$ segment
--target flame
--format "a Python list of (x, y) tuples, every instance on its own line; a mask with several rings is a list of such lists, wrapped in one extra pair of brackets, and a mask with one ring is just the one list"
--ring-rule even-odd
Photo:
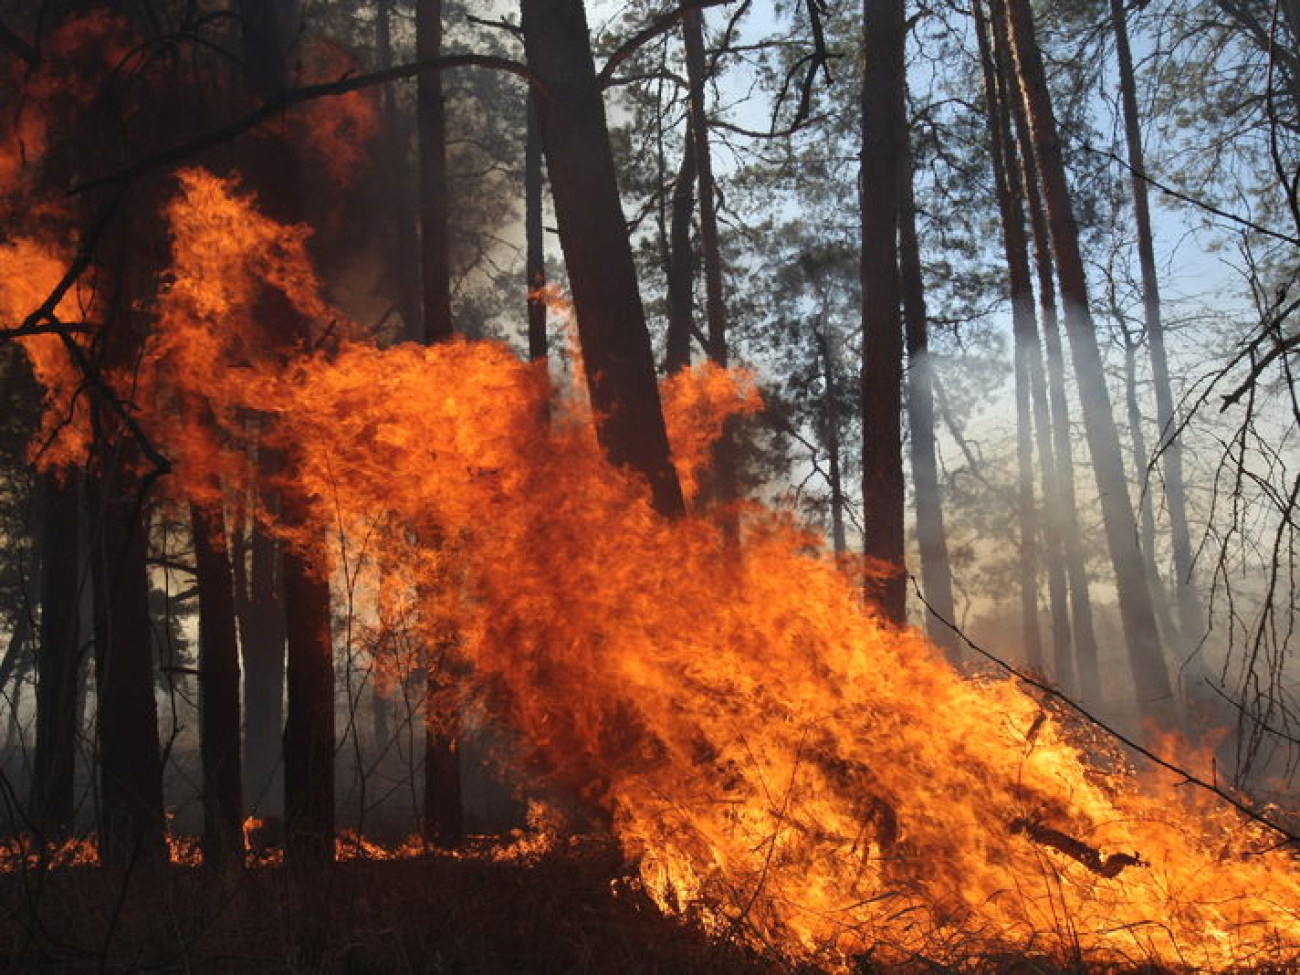
[[(175, 256), (143, 379), (144, 426), (178, 465), (171, 489), (186, 496), (243, 491), (250, 453), (269, 445), (294, 450), (294, 485), (315, 513), (307, 532), (340, 539), (384, 595), (373, 599), (377, 626), (401, 617), (433, 631), (452, 618), (467, 674), (458, 693), (487, 701), (557, 778), (607, 814), (646, 891), (666, 910), (829, 967), (851, 968), (855, 959), (957, 961), (981, 953), (1020, 950), (1100, 965), (1150, 963), (1211, 968), (1296, 961), (1300, 944), (1300, 880), (1291, 855), (1233, 812), (1160, 779), (1143, 780), (1097, 757), (1097, 745), (1011, 681), (962, 677), (917, 632), (891, 630), (863, 608), (854, 585), (809, 533), (780, 514), (748, 508), (739, 547), (704, 516), (668, 521), (653, 513), (644, 483), (604, 461), (582, 408), (551, 412), (545, 366), (524, 364), (503, 345), (488, 342), (373, 348), (322, 301), (305, 252), (305, 231), (267, 221), (233, 182), (190, 171), (169, 211)], [(754, 407), (753, 379), (706, 368), (669, 386), (664, 399), (684, 479), (692, 484), (726, 411)], [(271, 290), (332, 341), (305, 341), (289, 359), (261, 334), (259, 296)], [(340, 855), (380, 855), (366, 840), (344, 835)], [(273, 425), (249, 425), (249, 414), (275, 417)]]

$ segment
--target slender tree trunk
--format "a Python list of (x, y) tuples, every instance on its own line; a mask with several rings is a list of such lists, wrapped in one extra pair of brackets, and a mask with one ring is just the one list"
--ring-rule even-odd
[(683, 149), (682, 162), (674, 183), (670, 221), (667, 280), (668, 317), (665, 368), (670, 375), (690, 366), (692, 334), (694, 330), (694, 280), (696, 265), (692, 233), (692, 218), (694, 210), (696, 174), (695, 159), (695, 138), (688, 132)]
[(866, 59), (862, 96), (862, 239), (861, 278), (863, 290), (863, 497), (864, 549), (870, 563), (865, 581), (865, 596), (884, 620), (899, 627), (906, 624), (906, 572), (904, 550), (904, 485), (901, 444), (903, 332), (901, 316), (897, 239), (899, 196), (906, 150), (907, 126), (904, 99), (904, 48), (906, 31), (903, 0), (864, 0), (864, 31)]
[[(1074, 663), (1070, 637), (1070, 620), (1060, 528), (1061, 520), (1060, 493), (1053, 484), (1057, 461), (1053, 451), (1047, 392), (1034, 308), (1034, 287), (1030, 270), (1030, 250), (1024, 229), (1023, 180), (1011, 134), (1010, 93), (1003, 64), (997, 64), (982, 3), (972, 6), (982, 65), (995, 181), (1002, 222), (1002, 238), (1011, 293), (1011, 319), (1014, 331), (1018, 418), (1024, 420), (1024, 429), (1018, 428), (1018, 453), (1022, 463), (1021, 480), (1022, 508), (1026, 498), (1032, 507), (1034, 469), (1028, 423), (1032, 411), (1044, 491), (1045, 520), (1034, 515), (1034, 525), (1042, 530), (1052, 619), (1053, 663), (1057, 681), (1067, 688), (1073, 687)], [(1022, 585), (1022, 623), (1028, 635), (1026, 645), (1032, 663), (1034, 646), (1040, 637), (1035, 580), (1034, 590)], [(1020, 381), (1027, 387), (1022, 404)], [(1029, 527), (1022, 518), (1022, 533)], [(1046, 663), (1039, 649), (1040, 663)], [(1022, 571), (1026, 562), (1022, 551)]]
[(74, 473), (61, 478), (43, 473), (38, 486), (42, 509), (41, 608), (40, 648), (36, 656), (37, 731), (33, 779), (33, 816), (39, 828), (50, 838), (69, 833), (73, 827), (75, 756), (77, 729), (77, 692), (80, 658), (80, 613), (82, 568), (80, 554), (80, 481)]
[[(426, 345), (444, 341), (453, 336), (448, 225), (449, 206), (446, 155), (446, 117), (440, 72), (422, 72), (417, 86), (420, 160), (422, 276)], [(425, 647), (429, 658), (428, 685), (424, 701), (425, 714), (424, 811), (422, 826), (426, 838), (445, 847), (459, 844), (463, 835), (459, 751), (459, 715), (450, 708), (442, 712), (443, 696), (432, 692), (439, 680), (432, 658), (439, 657), (438, 648)], [(442, 0), (417, 0), (416, 31), (418, 58), (431, 59), (440, 56), (442, 40)]]
[[(1124, 348), (1125, 409), (1130, 432), (1132, 452), (1132, 467), (1139, 477), (1150, 469), (1149, 455), (1143, 431), (1143, 419), (1138, 391), (1137, 362), (1141, 341), (1139, 337), (1130, 333), (1117, 303), (1112, 300), (1112, 312), (1123, 334)], [(1140, 546), (1145, 556), (1145, 564), (1158, 622), (1166, 640), (1176, 645), (1181, 639), (1169, 605), (1164, 587), (1155, 565), (1156, 537), (1154, 509), (1150, 490), (1141, 489), (1138, 516)]]
[(529, 67), (537, 79), (539, 118), (560, 235), (571, 284), (585, 371), (600, 443), (613, 465), (630, 467), (648, 480), (655, 509), (666, 516), (684, 513), (684, 502), (670, 453), (654, 369), (653, 354), (620, 199), (602, 99), (596, 76), (582, 0), (522, 0), (522, 24)]
[[(426, 71), (419, 74), (417, 85), (417, 110), (420, 186), (420, 227), (421, 275), (424, 305), (424, 341), (430, 343), (440, 341), (453, 335), (448, 237), (449, 200), (447, 175), (445, 110), (441, 71)], [(442, 0), (416, 0), (416, 31), (417, 57), (422, 60), (440, 57), (442, 41)]]
[(1179, 624), (1185, 641), (1195, 640), (1203, 629), (1203, 615), (1194, 575), (1193, 557), (1186, 508), (1186, 490), (1183, 470), (1182, 445), (1178, 436), (1179, 420), (1174, 405), (1166, 348), (1147, 188), (1133, 63), (1123, 0), (1111, 0), (1112, 21), (1115, 33), (1128, 161), (1132, 174), (1133, 202), (1143, 294), (1144, 317), (1150, 354), (1160, 436), (1158, 446), (1164, 469), (1164, 493), (1168, 512), (1174, 560), (1174, 589), (1179, 612)]
[(528, 335), (530, 361), (538, 361), (548, 359), (547, 312), (545, 300), (541, 293), (547, 282), (545, 255), (543, 216), (543, 166), (542, 149), (534, 94), (530, 91), (527, 97), (527, 110), (525, 160), (525, 216)]
[[(688, 8), (683, 16), (682, 27), (689, 94), (689, 116), (688, 137), (693, 143), (695, 168), (697, 177), (701, 252), (705, 284), (705, 312), (710, 361), (724, 368), (729, 364), (726, 311), (723, 280), (723, 266), (717, 219), (717, 195), (713, 172), (708, 119), (705, 102), (706, 74), (702, 12), (697, 8)], [(724, 526), (730, 537), (736, 537), (738, 526), (733, 511), (726, 507), (736, 500), (738, 494), (735, 421), (729, 418), (714, 446), (712, 458), (712, 469), (707, 491), (712, 500), (724, 506)]]
[(1008, 0), (1012, 46), (1030, 124), (1033, 152), (1039, 163), (1051, 238), (1065, 306), (1065, 321), (1080, 389), (1084, 423), (1117, 587), (1120, 612), (1141, 714), (1167, 729), (1176, 726), (1177, 709), (1161, 647), (1141, 549), (1137, 546), (1136, 525), (1123, 466), (1121, 448), (1088, 301), (1086, 278), (1060, 144), (1028, 0)]
[(828, 454), (828, 478), (831, 495), (832, 540), (833, 550), (837, 558), (847, 554), (847, 543), (844, 514), (845, 510), (842, 470), (842, 450), (838, 396), (835, 367), (830, 347), (823, 328), (819, 327), (815, 334), (825, 382), (822, 414), (823, 434), (822, 439)]
[[(422, 307), (419, 277), (419, 237), (409, 187), (404, 124), (391, 85), (383, 85), (379, 90), (382, 131), (377, 147), (384, 178), (383, 197), (393, 237), (388, 260), (395, 273), (399, 307), (403, 323), (402, 339), (418, 340), (423, 332)], [(376, 16), (376, 43), (378, 66), (381, 70), (393, 66), (391, 34), (392, 0), (379, 0)]]
[[(973, 7), (985, 88), (992, 161), (1000, 212), (1012, 310), (1018, 470), (1017, 498), (1021, 546), (1019, 565), (1022, 639), (1027, 662), (1043, 671), (1046, 661), (1042, 643), (1038, 609), (1038, 516), (1034, 495), (1033, 441), (1031, 407), (1032, 365), (1039, 356), (1037, 329), (1023, 212), (1013, 188), (1019, 175), (1010, 136), (1010, 124), (1005, 111), (1006, 91), (994, 62), (982, 5), (978, 1)], [(1053, 587), (1053, 607), (1058, 613), (1062, 605), (1056, 598), (1060, 595)], [(1049, 568), (1059, 582), (1061, 576), (1059, 564)], [(1058, 680), (1066, 682), (1066, 675), (1058, 673)], [(1046, 453), (1039, 458), (1046, 468)]]
[(906, 147), (900, 194), (899, 246), (900, 276), (907, 357), (907, 402), (921, 576), (925, 597), (933, 612), (926, 615), (928, 637), (954, 663), (960, 663), (961, 652), (955, 631), (944, 621), (956, 620), (951, 570), (940, 493), (936, 446), (933, 371), (928, 350), (929, 329), (916, 224), (916, 210), (913, 185), (914, 172), (910, 147)]
[[(1002, 0), (993, 0), (991, 20), (997, 55), (998, 85), (1006, 111), (1011, 115), (1021, 153), (1019, 160), (1020, 182), (1012, 185), (1028, 210), (1034, 245), (1034, 260), (1047, 369), (1047, 401), (1038, 412), (1051, 427), (1051, 451), (1042, 450), (1044, 492), (1048, 500), (1048, 518), (1058, 532), (1069, 589), (1070, 640), (1061, 639), (1055, 646), (1057, 679), (1070, 688), (1073, 675), (1084, 701), (1099, 701), (1101, 695), (1098, 648), (1092, 616), (1088, 571), (1078, 521), (1069, 408), (1066, 390), (1065, 367), (1056, 306), (1055, 269), (1046, 217), (1040, 193), (1040, 181), (1023, 101), (1017, 94), (1012, 78), (1012, 56)], [(1014, 153), (1006, 154), (1009, 163), (1017, 161)], [(1060, 617), (1054, 613), (1054, 633)]]
[(200, 741), (203, 769), (204, 832), (202, 849), (205, 866), (224, 868), (241, 864), (243, 850), (242, 821), (243, 815), (241, 741), (240, 674), (233, 577), (223, 513), (219, 506), (192, 505), (191, 510), (199, 603), (199, 643)]

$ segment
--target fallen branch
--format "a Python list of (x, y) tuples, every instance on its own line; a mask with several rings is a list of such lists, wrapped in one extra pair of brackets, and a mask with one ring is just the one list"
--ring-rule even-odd
[(1094, 873), (1107, 878), (1114, 878), (1127, 867), (1145, 865), (1138, 854), (1112, 854), (1103, 858), (1099, 850), (1063, 832), (1026, 818), (1017, 818), (1007, 826), (1012, 834), (1024, 833), (1033, 842), (1055, 849), (1080, 863)]

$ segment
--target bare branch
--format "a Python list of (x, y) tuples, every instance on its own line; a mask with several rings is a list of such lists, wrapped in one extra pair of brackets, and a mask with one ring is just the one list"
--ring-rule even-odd
[(685, 14), (692, 10), (727, 4), (736, 0), (690, 0), (654, 21), (623, 42), (609, 57), (599, 73), (597, 79), (598, 85), (602, 88), (609, 86), (615, 69), (641, 47), (658, 36), (666, 32), (679, 23)]
[(525, 65), (509, 59), (494, 56), (469, 54), (446, 56), (418, 61), (364, 74), (344, 76), (336, 81), (285, 89), (253, 111), (230, 123), (195, 139), (155, 153), (112, 174), (87, 181), (72, 188), (72, 193), (82, 193), (104, 186), (123, 186), (142, 176), (182, 161), (208, 149), (227, 144), (243, 134), (303, 103), (326, 97), (341, 95), (413, 77), (427, 71), (441, 71), (465, 67), (491, 68), (517, 75), (540, 89), (540, 85)]

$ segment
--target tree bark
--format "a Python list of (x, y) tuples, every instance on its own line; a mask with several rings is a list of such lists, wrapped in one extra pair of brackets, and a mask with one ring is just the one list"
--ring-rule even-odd
[(825, 380), (822, 415), (822, 440), (826, 448), (828, 457), (828, 478), (830, 494), (833, 551), (837, 558), (847, 553), (847, 542), (844, 513), (846, 505), (843, 486), (842, 465), (842, 446), (838, 397), (835, 368), (830, 346), (823, 327), (819, 326), (815, 333), (821, 366)]
[(36, 745), (33, 769), (33, 815), (38, 828), (50, 839), (69, 833), (73, 828), (75, 756), (77, 729), (77, 690), (80, 659), (80, 614), (82, 567), (80, 551), (80, 482), (71, 472), (62, 478), (49, 474), (40, 475), (39, 486), (42, 510), (41, 605), (40, 644), (36, 657), (37, 688)]
[[(417, 113), (420, 185), (420, 228), (421, 275), (424, 306), (424, 341), (429, 344), (452, 336), (450, 272), (448, 230), (449, 205), (446, 154), (446, 130), (442, 75), (440, 71), (423, 71), (417, 77)], [(417, 59), (430, 60), (440, 56), (442, 41), (442, 0), (416, 0), (416, 31)]]
[[(1165, 341), (1144, 160), (1133, 63), (1123, 0), (1111, 0), (1111, 14), (1115, 34), (1128, 162), (1132, 175), (1132, 187), (1146, 331), (1150, 354), (1157, 411), (1157, 423), (1160, 434), (1157, 448), (1164, 467), (1164, 494), (1168, 512), (1174, 560), (1174, 590), (1179, 613), (1179, 625), (1185, 642), (1197, 639), (1203, 627), (1203, 614), (1195, 581), (1192, 548), (1187, 517), (1181, 441), (1178, 436), (1179, 420), (1174, 404)], [(1154, 549), (1148, 549), (1149, 556), (1154, 558)]]
[[(310, 502), (291, 477), (298, 460), (270, 451), (262, 460), (264, 474), (279, 474), (286, 486), (280, 499), (282, 521), (298, 536), (295, 544), (286, 544), (281, 554), (283, 605), (285, 617), (287, 702), (283, 739), (286, 862), (294, 869), (312, 869), (334, 860), (334, 739), (333, 656), (327, 555), (310, 522)], [(274, 97), (288, 82), (288, 56), (300, 14), (297, 0), (273, 0), (263, 3), (240, 0), (248, 75), (254, 90), (264, 98)], [(264, 211), (286, 224), (300, 222), (303, 207), (296, 154), (285, 147), (272, 147), (256, 160)], [(306, 330), (296, 311), (267, 293), (261, 314), (271, 339), (287, 358), (293, 355)]]
[(899, 254), (902, 300), (907, 358), (907, 404), (922, 588), (932, 611), (926, 614), (926, 627), (929, 638), (954, 664), (961, 661), (961, 651), (956, 632), (946, 623), (956, 619), (951, 570), (940, 492), (935, 435), (935, 417), (932, 364), (928, 352), (929, 326), (916, 225), (911, 146), (905, 147), (905, 160), (900, 188)]
[(284, 718), (284, 689), (286, 648), (285, 621), (279, 544), (254, 517), (247, 526), (247, 559), (241, 551), (232, 565), (236, 579), (238, 624), (242, 659), (244, 718), (243, 793), (250, 811), (264, 817), (279, 810), (283, 792), (281, 747)]
[(695, 159), (695, 140), (689, 131), (683, 149), (682, 161), (674, 183), (670, 220), (667, 275), (668, 320), (666, 342), (665, 370), (670, 375), (690, 366), (691, 342), (694, 329), (694, 279), (696, 262), (692, 237), (692, 218), (694, 210), (696, 174)]
[(547, 308), (542, 292), (547, 282), (543, 217), (543, 166), (542, 149), (537, 118), (536, 95), (530, 91), (527, 97), (526, 143), (525, 148), (525, 219), (528, 335), (529, 359), (534, 362), (547, 359), (549, 354), (547, 327)]
[(897, 238), (899, 199), (907, 132), (904, 98), (904, 48), (906, 31), (903, 0), (864, 0), (864, 31), (866, 59), (862, 96), (862, 162), (861, 166), (863, 329), (864, 362), (862, 367), (864, 552), (870, 562), (865, 581), (865, 596), (884, 620), (899, 627), (906, 624), (906, 570), (904, 552), (904, 485), (901, 444), (903, 332), (901, 317)]
[(147, 539), (143, 484), (126, 473), (138, 459), (122, 432), (101, 432), (97, 468), (92, 481), (93, 518), (91, 559), (94, 584), (94, 621), (98, 714), (100, 856), (105, 865), (121, 867), (133, 862), (158, 863), (165, 860), (161, 757), (158, 734), (146, 559)]
[(1055, 271), (1046, 216), (1041, 197), (1039, 174), (1023, 100), (1015, 96), (1011, 48), (1002, 0), (993, 0), (991, 18), (1004, 107), (1012, 117), (1020, 150), (1019, 167), (1022, 182), (1012, 188), (1018, 191), (1028, 211), (1034, 246), (1034, 260), (1047, 370), (1047, 403), (1039, 414), (1051, 425), (1051, 465), (1047, 464), (1048, 450), (1042, 452), (1044, 490), (1049, 502), (1048, 516), (1059, 532), (1069, 590), (1070, 638), (1055, 645), (1057, 679), (1070, 688), (1073, 676), (1085, 701), (1099, 701), (1101, 692), (1097, 641), (1093, 624), (1088, 572), (1078, 520), (1069, 409), (1056, 300)]
[[(422, 72), (417, 86), (420, 159), (422, 276), (424, 300), (425, 344), (443, 342), (453, 336), (448, 226), (449, 207), (446, 156), (446, 116), (440, 72)], [(459, 716), (453, 709), (439, 714), (442, 703), (433, 691), (437, 678), (432, 658), (439, 656), (435, 647), (424, 648), (430, 658), (428, 686), (424, 702), (425, 715), (424, 810), (422, 825), (425, 838), (447, 848), (459, 844), (463, 835), (459, 749)], [(442, 0), (417, 0), (416, 23), (417, 52), (419, 59), (435, 59), (442, 53)], [(425, 539), (425, 544), (438, 544), (436, 540)]]
[[(1001, 220), (1012, 312), (1018, 468), (1017, 492), (1020, 539), (1019, 578), (1022, 638), (1028, 664), (1044, 672), (1045, 661), (1038, 615), (1038, 519), (1034, 493), (1033, 440), (1031, 406), (1032, 364), (1038, 357), (1038, 339), (1023, 213), (1013, 187), (1018, 174), (1005, 107), (1006, 90), (993, 59), (982, 5), (977, 2), (973, 6), (984, 79), (993, 169)], [(1053, 609), (1058, 612), (1062, 605), (1053, 588)], [(1059, 579), (1060, 566), (1051, 567)], [(1045, 454), (1039, 459), (1046, 466)], [(1066, 681), (1060, 673), (1057, 680)]]
[(542, 139), (573, 298), (587, 382), (596, 421), (597, 438), (613, 465), (629, 467), (649, 481), (653, 506), (666, 517), (684, 513), (683, 495), (671, 459), (654, 367), (653, 353), (619, 194), (602, 99), (595, 72), (582, 0), (523, 0), (522, 21), (528, 65), (535, 78)]
[[(407, 162), (405, 121), (401, 114), (391, 85), (382, 85), (379, 90), (382, 130), (377, 147), (384, 185), (381, 191), (392, 235), (388, 258), (390, 267), (394, 270), (403, 330), (397, 337), (417, 341), (423, 333), (422, 299), (419, 277), (420, 252), (416, 216), (417, 206), (413, 205)], [(376, 16), (376, 46), (378, 67), (382, 70), (393, 66), (391, 26), (393, 0), (379, 0)]]
[(196, 581), (199, 593), (199, 645), (200, 743), (203, 771), (204, 828), (202, 850), (204, 865), (218, 869), (241, 865), (243, 853), (242, 821), (243, 817), (239, 648), (236, 630), (233, 577), (223, 513), (220, 507), (195, 504), (190, 508), (196, 561)]
[[(285, 546), (282, 556), (287, 642), (287, 706), (283, 745), (285, 798), (285, 855), (289, 867), (311, 870), (334, 860), (334, 688), (329, 583), (323, 567), (329, 563), (321, 542), (303, 542)], [(285, 496), (283, 516), (287, 527), (312, 537), (307, 501), (291, 492)]]
[(1115, 573), (1120, 612), (1138, 703), (1143, 715), (1165, 728), (1176, 727), (1177, 711), (1159, 637), (1133, 510), (1129, 497), (1119, 439), (1089, 305), (1086, 278), (1059, 139), (1028, 0), (1008, 0), (1008, 12), (1012, 46), (1030, 125), (1033, 150), (1039, 165), (1050, 232), (1065, 308), (1065, 322), (1080, 390), (1084, 422), (1112, 565)]

